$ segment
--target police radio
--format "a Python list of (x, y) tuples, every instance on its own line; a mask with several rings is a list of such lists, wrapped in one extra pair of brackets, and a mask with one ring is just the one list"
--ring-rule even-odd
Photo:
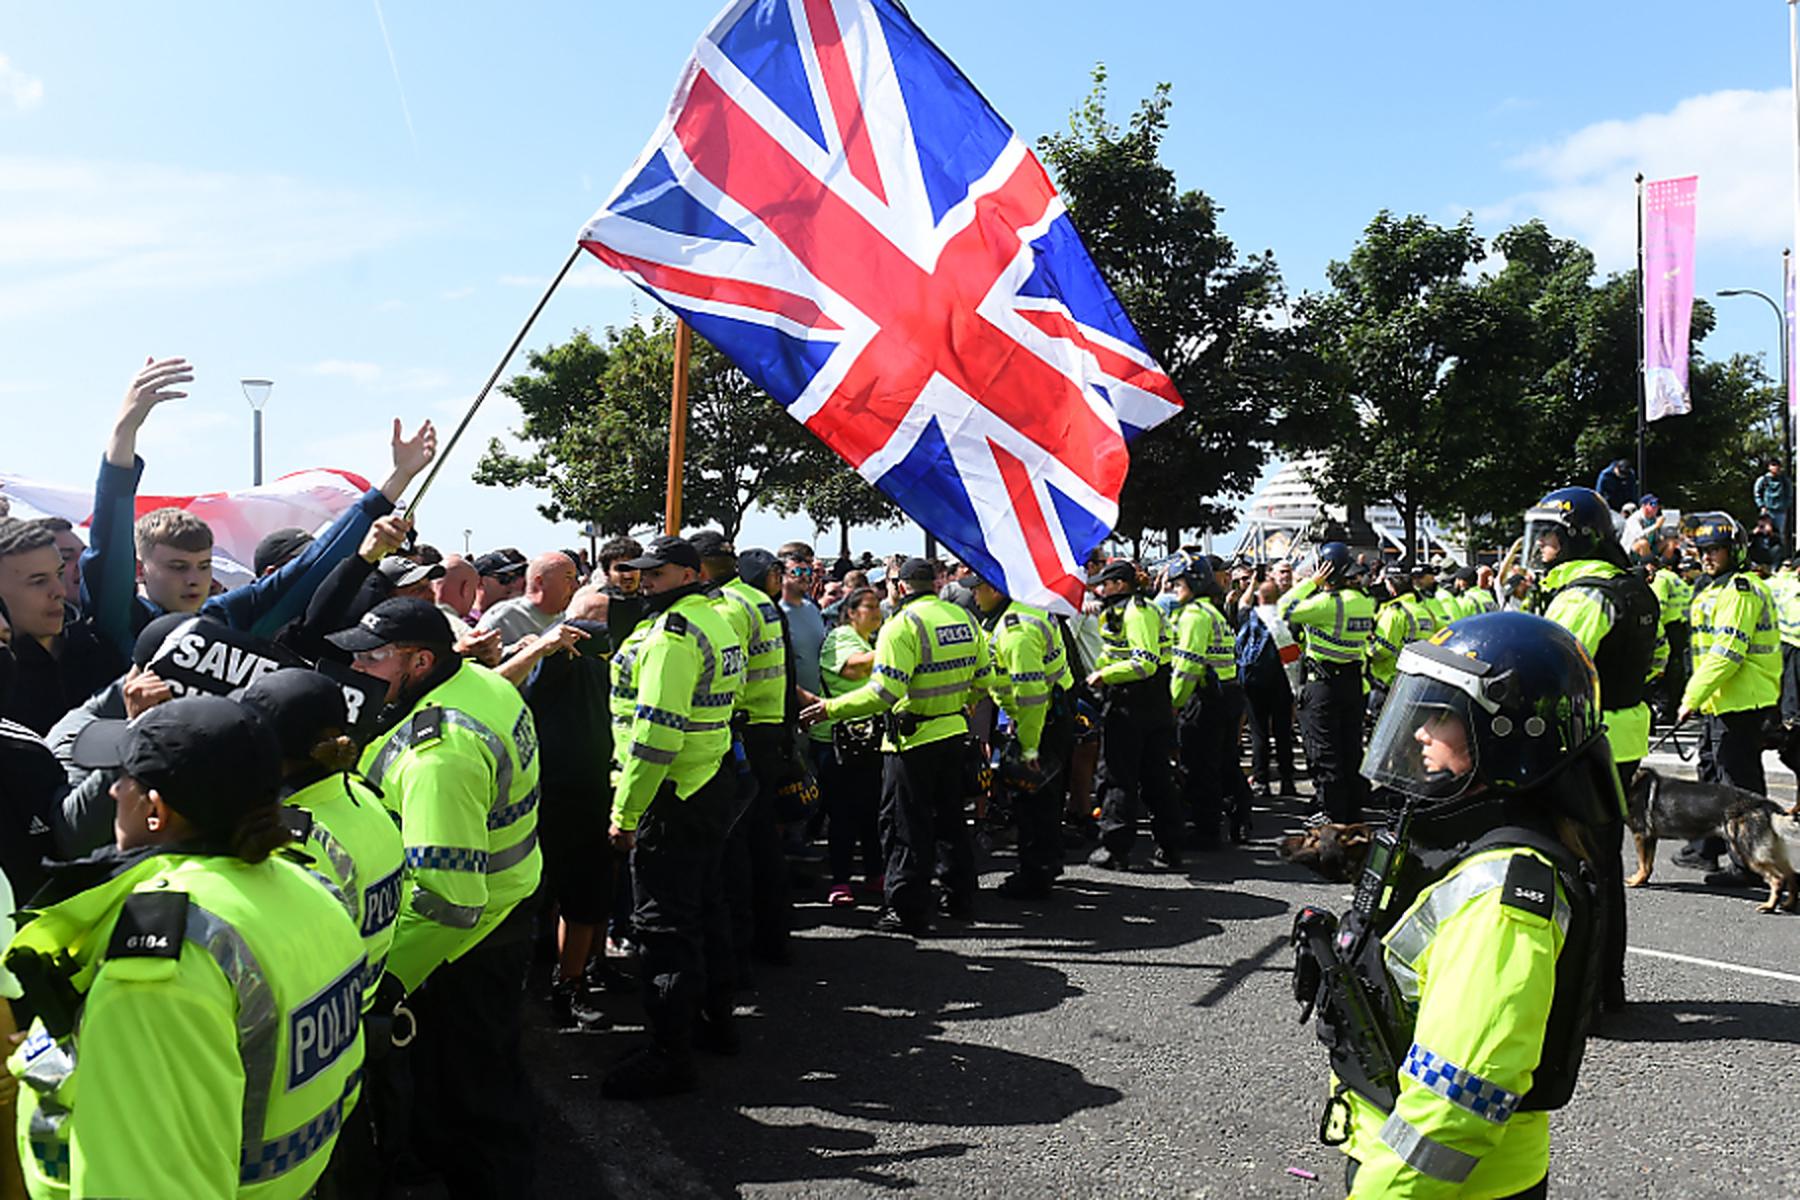
[(1406, 864), (1407, 850), (1416, 801), (1410, 798), (1402, 806), (1398, 819), (1392, 827), (1378, 830), (1371, 839), (1369, 852), (1357, 882), (1351, 905), (1355, 920), (1345, 921), (1338, 933), (1338, 943), (1351, 961), (1356, 961), (1369, 938), (1376, 933), (1376, 917), (1397, 883)]

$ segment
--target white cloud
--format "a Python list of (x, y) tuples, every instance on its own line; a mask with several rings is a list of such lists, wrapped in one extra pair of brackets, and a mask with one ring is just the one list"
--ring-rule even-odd
[[(583, 254), (561, 285), (565, 288), (614, 290), (628, 288), (633, 286), (625, 277), (590, 254)], [(507, 287), (542, 289), (548, 285), (551, 275), (508, 274), (499, 277), (497, 283)]]
[(1792, 171), (1795, 135), (1789, 90), (1784, 88), (1765, 91), (1729, 90), (1686, 98), (1669, 111), (1595, 123), (1513, 158), (1507, 166), (1538, 178), (1534, 187), (1476, 212), (1483, 225), (1542, 217), (1554, 233), (1576, 238), (1594, 250), (1602, 270), (1627, 270), (1635, 259), (1636, 219), (1633, 176), (1641, 171), (1650, 180), (1695, 174), (1699, 176), (1697, 239), (1703, 244), (1776, 253), (1792, 239), (1794, 202)]
[(0, 53), (0, 98), (9, 101), (14, 110), (24, 112), (35, 108), (43, 101), (44, 87), (41, 79), (28, 75), (12, 65), (8, 56)]
[(307, 373), (328, 378), (346, 379), (359, 387), (380, 393), (416, 392), (441, 390), (449, 386), (452, 377), (440, 369), (415, 367), (395, 369), (368, 362), (331, 359), (316, 363), (306, 368)]
[(302, 273), (428, 232), (442, 224), (444, 218), (415, 215), (418, 206), (401, 197), (330, 187), (279, 175), (245, 175), (156, 164), (134, 164), (0, 155), (0, 319), (107, 304), (123, 294), (223, 287)]

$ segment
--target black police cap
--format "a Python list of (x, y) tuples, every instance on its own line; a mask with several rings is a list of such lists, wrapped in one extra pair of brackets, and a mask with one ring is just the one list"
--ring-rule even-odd
[(1135, 584), (1137, 580), (1137, 566), (1128, 559), (1116, 559), (1110, 561), (1098, 572), (1088, 577), (1088, 584), (1094, 585), (1117, 580), (1130, 582)]
[(641, 571), (668, 565), (688, 567), (697, 571), (701, 568), (701, 555), (693, 544), (682, 538), (670, 534), (653, 539), (643, 555), (625, 562), (624, 566)]
[(691, 534), (687, 539), (702, 559), (713, 558), (736, 558), (736, 552), (733, 546), (720, 531), (707, 529)]
[(245, 813), (275, 803), (280, 780), (281, 751), (274, 734), (248, 708), (222, 696), (193, 695), (159, 704), (131, 722), (105, 720), (90, 723), (77, 738), (72, 755), (77, 765), (91, 769), (116, 769), (157, 791), (166, 803), (206, 834), (227, 835)]
[(915, 556), (907, 559), (900, 567), (897, 578), (904, 582), (923, 582), (935, 581), (937, 573), (937, 565), (930, 560), (922, 557)]
[(364, 614), (357, 625), (330, 635), (327, 640), (340, 649), (353, 653), (375, 649), (388, 644), (406, 644), (448, 648), (456, 640), (445, 616), (434, 604), (421, 598), (397, 598), (382, 601)]
[(305, 759), (326, 729), (345, 732), (350, 726), (343, 688), (335, 681), (316, 671), (300, 668), (283, 668), (263, 676), (231, 696), (261, 719), (278, 740), (285, 758)]

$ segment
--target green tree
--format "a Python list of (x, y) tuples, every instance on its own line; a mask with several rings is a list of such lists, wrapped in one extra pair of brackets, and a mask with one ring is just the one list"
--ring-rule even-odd
[(1171, 102), (1169, 84), (1159, 84), (1122, 129), (1107, 118), (1104, 66), (1095, 68), (1091, 93), (1071, 117), (1069, 132), (1044, 136), (1037, 144), (1084, 242), (1156, 361), (1166, 370), (1186, 402), (1182, 413), (1135, 440), (1116, 531), (1140, 547), (1146, 532), (1158, 533), (1172, 550), (1184, 531), (1228, 529), (1237, 517), (1225, 500), (1251, 490), (1272, 445), (1275, 410), (1287, 384), (1289, 337), (1276, 318), (1285, 301), (1279, 271), (1271, 252), (1241, 258), (1217, 224), (1222, 209), (1201, 190), (1179, 190), (1173, 172), (1159, 160)]
[(1486, 253), (1469, 217), (1447, 228), (1417, 216), (1398, 218), (1383, 210), (1369, 225), (1348, 259), (1328, 266), (1329, 292), (1305, 296), (1298, 307), (1309, 348), (1306, 395), (1289, 413), (1286, 434), (1294, 445), (1323, 454), (1314, 483), (1328, 503), (1387, 501), (1399, 512), (1408, 548), (1417, 546), (1420, 518), (1487, 511), (1477, 463), (1494, 454), (1496, 440), (1516, 433), (1517, 372), (1508, 344), (1507, 310), (1491, 302), (1468, 276)]

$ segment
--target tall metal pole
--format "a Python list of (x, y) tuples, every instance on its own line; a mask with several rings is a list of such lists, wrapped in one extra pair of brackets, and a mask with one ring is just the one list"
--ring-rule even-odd
[(685, 321), (678, 318), (674, 335), (674, 354), (664, 531), (671, 536), (679, 536), (682, 522), (682, 504), (688, 403), (689, 363), (691, 352), (691, 329)]
[(263, 414), (260, 408), (253, 410), (253, 486), (261, 486), (263, 482)]
[(1650, 489), (1647, 474), (1646, 432), (1647, 376), (1645, 361), (1645, 325), (1646, 299), (1644, 231), (1644, 175), (1640, 172), (1635, 177), (1637, 200), (1637, 302), (1636, 306), (1637, 320), (1637, 438), (1636, 445), (1637, 487), (1639, 495), (1649, 494)]
[[(1720, 297), (1747, 295), (1755, 297), (1766, 303), (1776, 315), (1778, 328), (1781, 395), (1777, 405), (1778, 418), (1783, 434), (1783, 449), (1782, 453), (1783, 473), (1792, 489), (1793, 423), (1787, 409), (1791, 366), (1788, 338), (1788, 322), (1783, 307), (1774, 298), (1759, 290), (1744, 288), (1729, 288), (1718, 291)], [(1788, 253), (1784, 250), (1784, 286), (1788, 283), (1787, 274), (1789, 267)], [(1789, 542), (1788, 531), (1783, 530), (1784, 543)]]

